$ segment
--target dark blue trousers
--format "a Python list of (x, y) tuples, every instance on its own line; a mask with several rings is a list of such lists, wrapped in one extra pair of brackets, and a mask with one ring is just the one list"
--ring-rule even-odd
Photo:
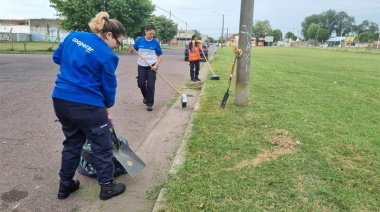
[(113, 178), (114, 171), (113, 156), (113, 148), (110, 128), (111, 126), (108, 120), (107, 112), (105, 108), (72, 102), (59, 99), (53, 97), (53, 104), (56, 115), (62, 125), (62, 130), (65, 137), (63, 144), (61, 167), (59, 174), (61, 183), (67, 186), (72, 184), (74, 175), (79, 164), (83, 146), (87, 138), (91, 146), (93, 165), (97, 172), (98, 183), (103, 183), (110, 182)]
[(200, 60), (196, 60), (198, 61), (191, 61), (189, 62), (190, 70), (190, 75), (191, 79), (198, 79), (200, 67)]
[(146, 105), (149, 106), (153, 106), (154, 102), (155, 89), (156, 73), (155, 71), (151, 70), (150, 66), (145, 67), (141, 66), (138, 66), (138, 73), (137, 82), (138, 86), (140, 89), (143, 96), (147, 100)]

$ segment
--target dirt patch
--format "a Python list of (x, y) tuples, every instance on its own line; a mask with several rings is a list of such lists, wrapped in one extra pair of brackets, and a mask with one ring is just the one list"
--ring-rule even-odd
[(19, 191), (15, 189), (13, 189), (9, 191), (2, 194), (1, 195), (1, 200), (2, 200), (7, 203), (10, 203), (18, 201), (28, 196), (28, 192), (24, 191)]
[[(297, 146), (299, 142), (294, 140), (289, 133), (285, 130), (276, 130), (273, 132), (266, 136), (266, 139), (275, 146), (275, 148), (270, 150), (264, 150), (251, 160), (245, 160), (238, 163), (233, 167), (229, 168), (222, 169), (218, 171), (217, 172), (224, 171), (229, 171), (243, 168), (247, 166), (256, 166), (262, 162), (265, 161), (273, 160), (277, 159), (280, 155), (293, 153), (293, 152), (297, 151)], [(215, 172), (211, 174), (215, 174)]]

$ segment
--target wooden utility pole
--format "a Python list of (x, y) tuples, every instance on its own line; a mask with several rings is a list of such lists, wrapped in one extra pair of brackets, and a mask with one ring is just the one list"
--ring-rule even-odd
[(240, 24), (239, 27), (239, 37), (238, 48), (242, 50), (242, 57), (238, 58), (237, 62), (236, 81), (236, 93), (235, 97), (234, 104), (240, 106), (248, 106), (248, 99), (249, 83), (250, 73), (251, 51), (252, 36), (253, 18), (254, 0), (241, 0)]

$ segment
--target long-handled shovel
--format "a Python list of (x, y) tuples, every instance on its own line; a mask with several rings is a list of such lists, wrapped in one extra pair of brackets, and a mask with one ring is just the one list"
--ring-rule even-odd
[(116, 144), (117, 148), (116, 152), (114, 149), (113, 154), (114, 156), (120, 163), (125, 169), (129, 175), (133, 177), (137, 175), (146, 165), (145, 164), (130, 148), (127, 142), (125, 141), (121, 141), (122, 138), (117, 135), (111, 115), (109, 110), (107, 107), (107, 113), (110, 121), (112, 125), (111, 126), (112, 139), (117, 139)]
[(223, 108), (225, 107), (227, 100), (229, 96), (229, 91), (233, 75), (235, 67), (235, 64), (238, 56), (235, 52), (235, 56), (234, 61), (232, 65), (229, 77), (227, 89), (222, 100), (220, 107)]
[(219, 80), (219, 75), (215, 75), (215, 74), (211, 66), (208, 61), (208, 60), (205, 55), (203, 50), (201, 46), (201, 50), (204, 57), (206, 61), (206, 62), (208, 65), (213, 74), (210, 79), (211, 80)]
[[(164, 77), (156, 70), (155, 72), (163, 79), (181, 96), (181, 100), (182, 106), (183, 108), (187, 106), (187, 95), (185, 94), (183, 94), (178, 90)], [(141, 58), (152, 68), (151, 64), (148, 63), (145, 58), (142, 57), (138, 52), (139, 51), (133, 51), (137, 53), (140, 58)]]

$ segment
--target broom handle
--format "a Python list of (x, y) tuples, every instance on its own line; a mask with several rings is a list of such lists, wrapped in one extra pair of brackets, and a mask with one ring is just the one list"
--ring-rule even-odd
[(179, 95), (182, 95), (182, 93), (175, 88), (169, 81), (164, 78), (166, 77), (163, 77), (157, 70), (156, 73), (166, 81)]
[(228, 83), (228, 88), (227, 89), (229, 90), (233, 75), (234, 71), (235, 64), (237, 59), (237, 55), (235, 53), (234, 63), (232, 64), (232, 68), (231, 69), (229, 78)]
[(200, 48), (205, 59), (209, 67), (213, 74), (214, 76), (215, 74), (207, 59), (202, 48), (203, 47)]
[(110, 112), (110, 109), (108, 108), (106, 108), (106, 110), (108, 117), (109, 122), (111, 122), (111, 125), (112, 133), (117, 141), (116, 142), (116, 147), (118, 151), (120, 149), (120, 145), (121, 145), (118, 139), (115, 127), (114, 126), (114, 122)]
[(106, 108), (106, 110), (108, 117), (109, 122), (111, 122), (111, 127), (113, 131), (115, 131), (114, 126), (114, 122), (110, 112), (110, 109), (108, 108)]
[[(158, 71), (154, 71), (167, 82), (179, 95), (182, 95), (182, 93), (175, 88), (167, 79), (166, 81), (166, 78), (161, 75)], [(138, 52), (138, 51), (135, 50), (135, 51), (138, 55), (138, 57), (139, 55), (141, 59), (142, 58), (151, 68), (152, 70), (152, 66), (146, 61), (146, 59), (141, 56)]]

